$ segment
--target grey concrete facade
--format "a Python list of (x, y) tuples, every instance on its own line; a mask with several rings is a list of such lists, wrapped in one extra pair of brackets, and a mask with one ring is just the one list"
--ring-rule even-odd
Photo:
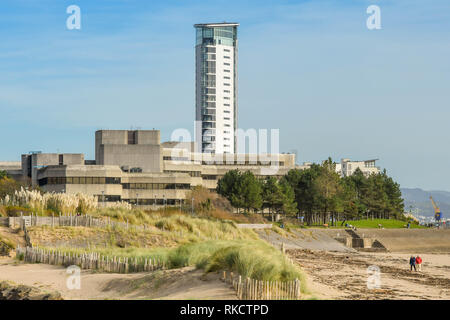
[(210, 154), (196, 153), (194, 143), (188, 142), (160, 142), (160, 132), (156, 130), (100, 130), (95, 133), (95, 160), (85, 160), (83, 154), (34, 153), (22, 155), (21, 173), (32, 180), (33, 185), (38, 185), (45, 191), (51, 192), (84, 193), (98, 197), (100, 203), (105, 202), (124, 201), (141, 206), (179, 205), (184, 202), (191, 189), (196, 186), (202, 186), (209, 189), (215, 189), (218, 181), (228, 170), (237, 169), (244, 171), (249, 170), (259, 177), (270, 176), (280, 177), (295, 167), (295, 154), (258, 155), (250, 154)]

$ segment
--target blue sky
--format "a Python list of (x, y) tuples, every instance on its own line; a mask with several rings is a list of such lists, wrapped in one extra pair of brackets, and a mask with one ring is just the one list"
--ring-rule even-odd
[[(143, 129), (159, 128), (165, 141), (176, 128), (193, 129), (194, 111), (194, 23), (229, 21), (239, 22), (239, 128), (280, 128), (280, 151), (296, 151), (300, 161), (322, 161), (329, 156), (336, 160), (343, 157), (355, 159), (380, 158), (379, 164), (405, 187), (450, 190), (449, 106), (450, 86), (450, 6), (449, 0), (293, 1), (196, 1), (78, 0), (64, 1), (3, 0), (0, 5), (0, 160), (20, 160), (20, 154), (33, 150), (85, 153), (87, 159), (94, 159), (94, 132), (98, 129), (127, 129), (139, 127)], [(71, 3), (81, 7), (82, 30), (66, 30), (67, 8)], [(366, 7), (376, 3), (381, 9), (381, 30), (368, 30)]]

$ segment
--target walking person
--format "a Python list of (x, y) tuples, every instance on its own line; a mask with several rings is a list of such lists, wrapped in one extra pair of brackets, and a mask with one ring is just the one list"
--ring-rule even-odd
[(415, 262), (417, 266), (417, 270), (420, 271), (421, 271), (422, 262), (422, 258), (419, 256), (418, 255), (415, 259)]
[(413, 256), (411, 256), (409, 261), (410, 265), (410, 271), (412, 271), (413, 267), (415, 272), (416, 270), (416, 258)]

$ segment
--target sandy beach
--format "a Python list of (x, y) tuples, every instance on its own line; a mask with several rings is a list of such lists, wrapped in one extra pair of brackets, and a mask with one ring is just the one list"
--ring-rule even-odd
[[(327, 299), (350, 299), (354, 300), (365, 299), (393, 299), (397, 300), (412, 299), (426, 300), (435, 299), (450, 299), (450, 254), (420, 254), (424, 261), (421, 272), (410, 271), (408, 262), (410, 254), (400, 253), (352, 253), (317, 251), (296, 249), (298, 250), (288, 250), (288, 254), (301, 266), (307, 275), (308, 287), (311, 291), (308, 298)], [(369, 274), (367, 270), (368, 266), (377, 266), (380, 271), (380, 289), (368, 289), (367, 282)]]

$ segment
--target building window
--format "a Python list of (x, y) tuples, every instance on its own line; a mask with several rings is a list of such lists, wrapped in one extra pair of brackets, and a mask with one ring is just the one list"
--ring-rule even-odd
[(224, 52), (230, 52), (230, 50), (228, 49), (224, 49)]
[(205, 180), (217, 180), (217, 176), (215, 175), (202, 175), (202, 178)]
[(125, 183), (123, 184), (122, 185), (123, 189), (132, 190), (156, 190), (175, 189), (181, 189), (185, 190), (190, 189), (190, 184), (174, 183)]
[(230, 56), (224, 56), (225, 59), (230, 59)]
[(224, 65), (229, 66), (230, 66), (230, 63), (226, 63), (225, 61)]
[(128, 131), (128, 144), (136, 144), (136, 131)]
[(47, 184), (51, 185), (68, 184), (120, 184), (121, 178), (117, 177), (60, 177), (46, 177), (48, 178), (39, 179), (38, 183), (42, 186)]
[(224, 69), (224, 72), (228, 72), (229, 74), (230, 70)]
[(224, 110), (224, 113), (230, 113), (230, 111), (228, 110)]
[(177, 157), (165, 156), (164, 155), (163, 160), (178, 161), (189, 161), (189, 158), (185, 157)]
[(230, 120), (230, 118), (228, 117), (224, 117), (224, 120)]
[(230, 79), (230, 77), (228, 76), (224, 76), (224, 79)]
[(230, 84), (228, 83), (224, 83), (224, 86), (230, 86)]

